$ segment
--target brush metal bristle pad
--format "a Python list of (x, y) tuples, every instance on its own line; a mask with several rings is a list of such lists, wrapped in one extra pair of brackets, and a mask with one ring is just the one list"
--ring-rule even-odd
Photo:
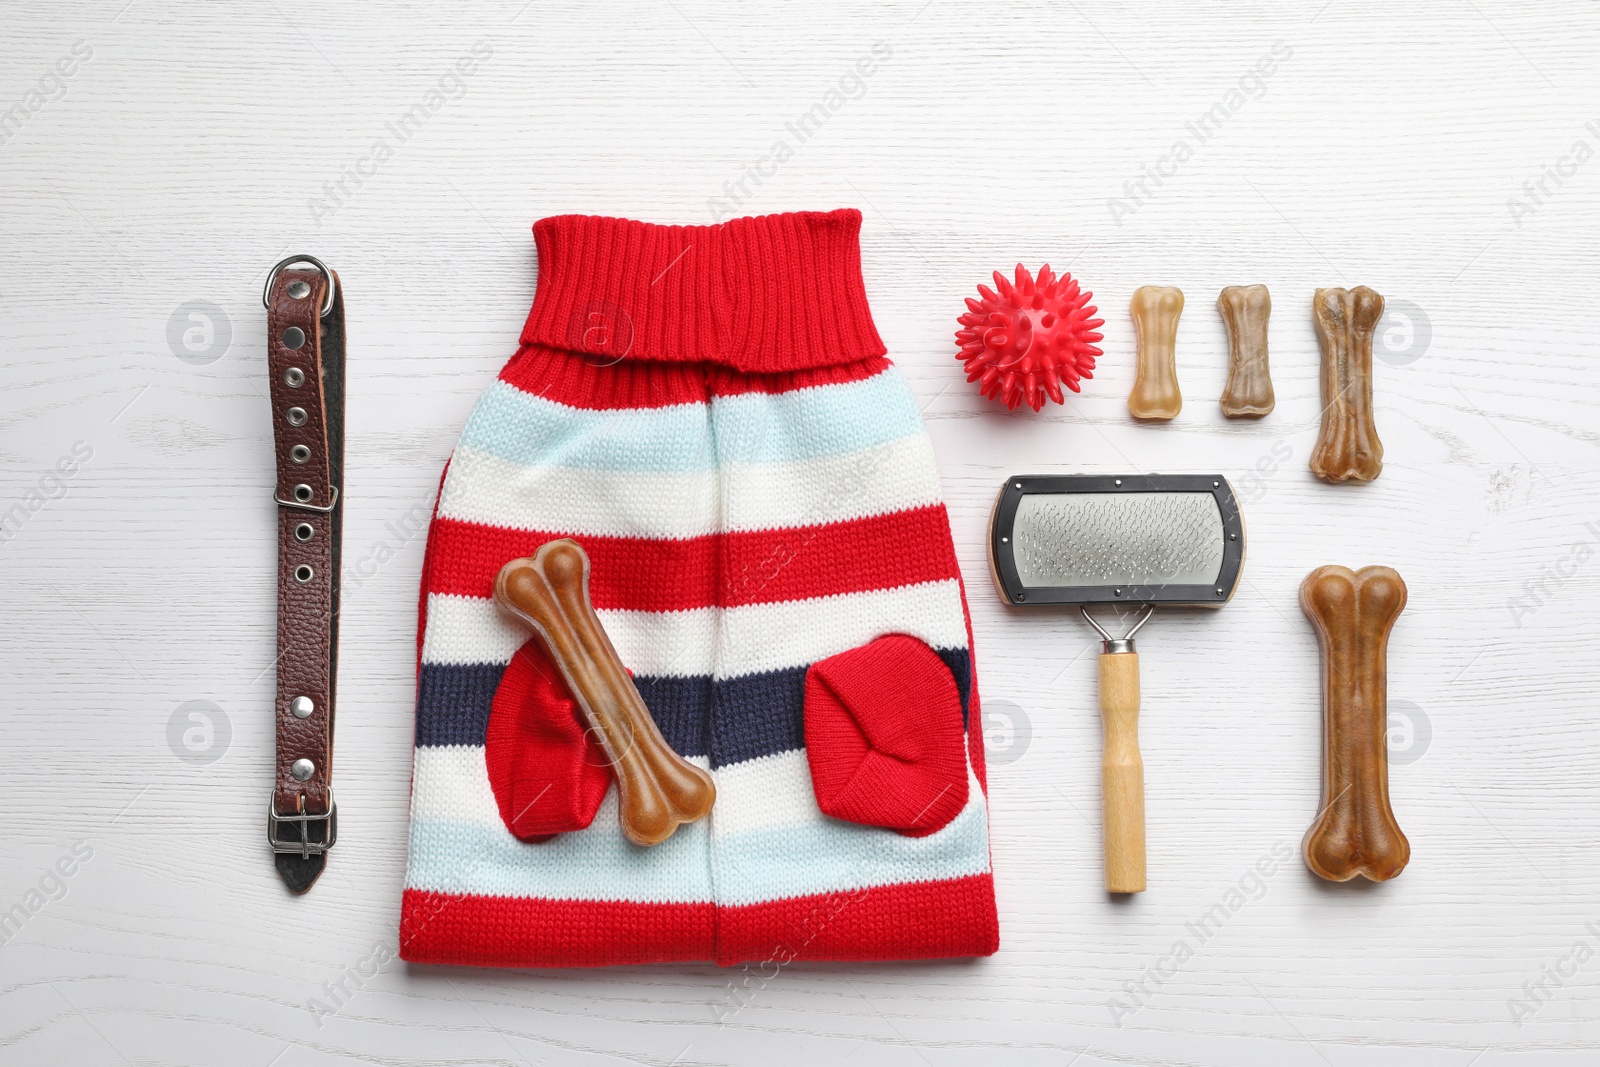
[(1227, 479), (1219, 475), (1071, 475), (1063, 476), (1013, 476), (1001, 489), (992, 518), (989, 549), (993, 575), (1004, 600), (1017, 605), (1136, 603), (1219, 606), (1232, 596), (1240, 575), (1244, 552), (1243, 519)]
[(1018, 506), (1013, 534), (1018, 575), (1024, 586), (1201, 585), (1213, 583), (1221, 568), (1225, 540), (1221, 514), (1211, 493), (1186, 492), (1178, 493), (1098, 493), (1036, 494), (1024, 496)]

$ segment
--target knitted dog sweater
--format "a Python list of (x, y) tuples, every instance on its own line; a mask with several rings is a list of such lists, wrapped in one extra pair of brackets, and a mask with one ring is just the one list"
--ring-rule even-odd
[[(401, 956), (416, 962), (514, 966), (582, 966), (669, 961), (867, 960), (986, 955), (998, 948), (978, 700), (965, 599), (932, 452), (911, 392), (888, 359), (870, 316), (860, 271), (857, 211), (742, 218), (718, 226), (676, 227), (571, 215), (536, 223), (539, 283), (518, 351), (474, 409), (443, 477), (423, 567), (409, 859), (401, 920)], [(490, 594), (498, 568), (559, 536), (579, 540), (591, 559), (591, 594), (597, 613), (667, 742), (715, 778), (713, 812), (655, 847), (634, 846), (620, 832), (610, 770), (540, 642), (496, 610)]]

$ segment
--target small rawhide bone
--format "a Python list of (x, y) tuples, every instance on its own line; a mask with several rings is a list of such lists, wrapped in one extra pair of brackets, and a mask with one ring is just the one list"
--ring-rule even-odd
[(1359, 286), (1354, 289), (1320, 288), (1313, 297), (1313, 320), (1322, 351), (1321, 373), (1322, 415), (1320, 432), (1309, 466), (1318, 477), (1330, 482), (1374, 480), (1382, 470), (1383, 448), (1374, 423), (1372, 401), (1372, 339), (1384, 308), (1384, 298), (1368, 287)]
[(1129, 411), (1135, 418), (1149, 420), (1170, 420), (1181, 411), (1182, 399), (1175, 368), (1175, 336), (1184, 301), (1182, 291), (1174, 287), (1144, 286), (1135, 291), (1129, 306), (1135, 327), (1137, 348), (1136, 380), (1128, 399)]
[(1398, 876), (1410, 858), (1409, 842), (1397, 824), (1388, 796), (1386, 649), (1389, 633), (1407, 601), (1407, 586), (1391, 567), (1372, 566), (1355, 573), (1343, 566), (1323, 566), (1311, 572), (1300, 585), (1300, 604), (1316, 630), (1323, 653), (1323, 776), (1321, 809), (1303, 839), (1302, 850), (1306, 864), (1318, 877), (1341, 882), (1360, 875), (1377, 882)]
[(715, 798), (715, 785), (707, 772), (683, 760), (664, 740), (594, 611), (589, 597), (589, 559), (580, 545), (569, 538), (544, 543), (533, 557), (513, 560), (499, 570), (493, 595), (498, 604), (525, 624), (542, 640), (607, 756), (618, 787), (621, 828), (630, 841), (643, 846), (656, 845), (670, 837), (681, 823), (697, 821), (711, 811)]
[(1226, 387), (1220, 399), (1220, 406), (1228, 418), (1258, 418), (1269, 414), (1276, 404), (1269, 368), (1267, 327), (1271, 309), (1270, 293), (1265, 285), (1255, 284), (1246, 286), (1227, 286), (1218, 295), (1217, 306), (1229, 334), (1230, 364)]

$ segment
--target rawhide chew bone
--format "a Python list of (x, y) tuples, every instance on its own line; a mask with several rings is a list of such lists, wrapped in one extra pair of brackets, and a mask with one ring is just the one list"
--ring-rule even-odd
[(1068, 273), (1056, 278), (1048, 264), (1041, 267), (1036, 281), (1021, 263), (1016, 265), (1014, 285), (996, 270), (993, 275), (997, 292), (979, 284), (980, 299), (966, 298), (968, 311), (960, 316), (956, 338), (969, 382), (977, 382), (982, 396), (1003, 402), (1009, 410), (1024, 402), (1037, 412), (1048, 398), (1063, 404), (1062, 384), (1074, 392), (1080, 391), (1080, 379), (1091, 379), (1096, 357), (1103, 353), (1094, 343), (1102, 339), (1097, 309), (1088, 303), (1092, 296)]
[(1321, 878), (1344, 882), (1358, 875), (1381, 882), (1399, 875), (1410, 858), (1409, 842), (1397, 824), (1388, 796), (1386, 650), (1389, 633), (1407, 601), (1407, 588), (1396, 570), (1378, 565), (1355, 572), (1341, 566), (1323, 566), (1311, 572), (1300, 585), (1300, 605), (1316, 629), (1323, 654), (1323, 773), (1321, 809), (1302, 841), (1305, 864)]
[(716, 790), (709, 773), (685, 761), (666, 743), (593, 610), (589, 594), (589, 558), (578, 543), (568, 538), (544, 543), (533, 557), (513, 560), (499, 570), (493, 596), (499, 605), (531, 628), (541, 638), (607, 756), (618, 786), (621, 829), (631, 842), (645, 846), (658, 844), (670, 837), (681, 823), (697, 821), (712, 810)]
[(1269, 368), (1267, 327), (1271, 309), (1270, 293), (1265, 285), (1256, 284), (1247, 286), (1229, 286), (1222, 289), (1217, 300), (1217, 308), (1228, 330), (1230, 354), (1229, 372), (1225, 389), (1220, 399), (1220, 406), (1228, 418), (1258, 418), (1269, 414), (1276, 404)]
[(1383, 448), (1374, 423), (1372, 405), (1372, 339), (1384, 308), (1384, 298), (1366, 286), (1353, 289), (1323, 288), (1316, 290), (1313, 302), (1313, 318), (1322, 353), (1321, 384), (1323, 408), (1320, 433), (1309, 467), (1320, 478), (1333, 483), (1348, 480), (1369, 481), (1377, 478), (1382, 468)]
[(1175, 368), (1175, 336), (1184, 301), (1182, 291), (1174, 287), (1144, 286), (1135, 291), (1129, 306), (1136, 332), (1137, 350), (1136, 380), (1128, 400), (1129, 410), (1135, 418), (1149, 420), (1169, 420), (1179, 413), (1183, 404)]

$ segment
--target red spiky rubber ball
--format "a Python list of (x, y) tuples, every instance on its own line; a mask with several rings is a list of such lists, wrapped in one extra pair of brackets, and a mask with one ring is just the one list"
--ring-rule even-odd
[(1103, 353), (1094, 343), (1102, 339), (1097, 309), (1087, 302), (1093, 297), (1068, 274), (1057, 277), (1046, 263), (1035, 280), (1020, 262), (1016, 267), (1014, 283), (994, 271), (995, 291), (979, 284), (980, 300), (968, 297), (956, 337), (969, 382), (978, 382), (981, 394), (1014, 409), (1022, 402), (1038, 412), (1047, 397), (1059, 404), (1064, 402), (1063, 385), (1075, 392), (1080, 391), (1080, 379), (1091, 379), (1096, 357)]

